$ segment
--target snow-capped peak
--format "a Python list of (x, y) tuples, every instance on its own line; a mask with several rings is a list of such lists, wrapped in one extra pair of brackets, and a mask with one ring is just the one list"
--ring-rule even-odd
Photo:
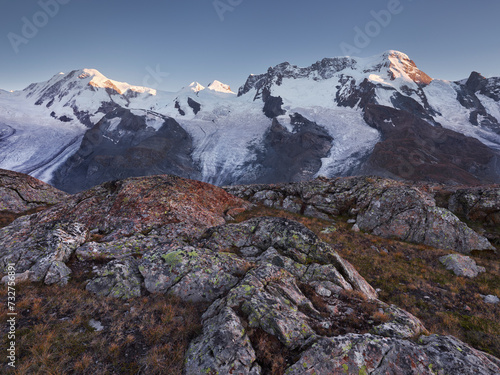
[(192, 82), (188, 87), (190, 90), (196, 93), (197, 93), (205, 89), (206, 88), (199, 83), (197, 82)]
[(429, 84), (433, 79), (419, 69), (418, 69), (415, 63), (405, 54), (401, 52), (392, 50), (386, 52), (387, 58), (391, 63), (390, 67), (390, 71), (393, 75), (392, 79), (403, 77), (411, 80), (418, 84)]
[(231, 90), (230, 86), (219, 81), (218, 80), (214, 80), (213, 82), (208, 85), (208, 89), (213, 91), (225, 93), (236, 94)]
[(139, 86), (135, 86), (124, 82), (120, 82), (109, 79), (105, 76), (95, 69), (83, 69), (77, 78), (84, 80), (90, 78), (88, 84), (94, 87), (101, 88), (116, 90), (115, 91), (120, 94), (124, 94), (128, 90), (139, 93), (147, 93), (151, 95), (156, 95), (156, 90), (150, 88)]

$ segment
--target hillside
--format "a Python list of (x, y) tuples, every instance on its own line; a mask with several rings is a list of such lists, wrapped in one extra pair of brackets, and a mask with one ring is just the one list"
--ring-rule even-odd
[[(495, 298), (500, 296), (498, 248), (499, 186), (469, 188), (405, 183), (382, 178), (355, 177), (273, 185), (221, 187), (173, 176), (161, 175), (108, 182), (72, 196), (56, 194), (42, 211), (21, 217), (0, 229), (0, 265), (5, 271), (10, 263), (16, 270), (18, 373), (50, 372), (54, 373), (131, 374), (135, 373), (282, 374), (378, 373), (433, 374), (439, 373), (496, 374), (500, 371), (500, 315)], [(34, 184), (29, 176), (14, 173), (8, 183), (22, 186), (30, 181), (37, 191), (51, 190), (44, 183)], [(454, 272), (445, 268), (451, 260), (439, 260), (450, 254), (459, 261)]]

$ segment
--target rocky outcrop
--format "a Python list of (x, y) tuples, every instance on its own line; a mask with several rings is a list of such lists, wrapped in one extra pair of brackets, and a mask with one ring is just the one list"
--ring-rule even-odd
[(489, 187), (460, 188), (453, 191), (445, 204), (449, 210), (460, 216), (467, 218), (469, 220), (492, 226), (500, 224), (500, 188), (496, 186)]
[[(259, 360), (262, 350), (259, 340), (273, 340), (282, 352), (290, 353), (286, 374), (361, 373), (465, 373), (494, 374), (500, 372), (500, 361), (451, 337), (430, 336), (420, 320), (408, 312), (378, 300), (376, 292), (357, 271), (332, 248), (302, 224), (284, 218), (258, 217), (239, 223), (226, 223), (234, 214), (246, 210), (250, 204), (214, 186), (171, 176), (154, 176), (107, 183), (73, 196), (45, 211), (20, 218), (0, 231), (0, 265), (3, 270), (10, 262), (15, 265), (18, 280), (64, 285), (72, 277), (74, 268), (93, 267), (80, 274), (87, 290), (100, 296), (128, 299), (150, 293), (172, 295), (181, 300), (203, 303), (208, 307), (202, 317), (202, 331), (191, 342), (185, 356), (184, 374), (264, 374), (267, 370)], [(343, 179), (337, 180), (317, 180), (311, 183), (268, 186), (266, 192), (251, 186), (252, 195), (279, 206), (288, 198), (287, 207), (315, 213), (356, 213), (359, 222), (370, 221), (376, 216), (377, 200), (393, 199), (403, 213), (416, 207), (425, 210), (424, 202), (431, 206), (432, 200), (427, 194), (390, 180)], [(399, 213), (388, 212), (387, 222)]]
[(66, 198), (67, 194), (39, 180), (24, 174), (0, 169), (0, 226), (7, 225), (17, 217), (51, 206), (61, 201)]
[(287, 370), (287, 374), (297, 375), (302, 374), (385, 374), (389, 373), (398, 374), (457, 374), (470, 375), (477, 374), (492, 375), (497, 373), (500, 365), (500, 360), (473, 349), (452, 337), (435, 335), (419, 338), (418, 343), (390, 338), (381, 338), (369, 334), (365, 335), (350, 334), (345, 336), (321, 339), (302, 354), (300, 360)]
[[(246, 209), (249, 204), (229, 195), (221, 189), (200, 182), (187, 180), (171, 176), (155, 176), (146, 178), (135, 178), (107, 183), (68, 198), (63, 202), (37, 214), (20, 218), (7, 227), (0, 229), (0, 268), (4, 269), (8, 263), (14, 263), (17, 273), (31, 272), (30, 277), (31, 281), (39, 281), (65, 283), (69, 273), (66, 264), (75, 252), (82, 258), (93, 258), (118, 259), (126, 256), (142, 254), (148, 249), (148, 242), (152, 248), (159, 243), (165, 246), (174, 242), (197, 237), (207, 228), (224, 223), (227, 216)], [(149, 240), (141, 241), (140, 233), (152, 235)], [(59, 278), (52, 275), (55, 271)]]
[(498, 185), (485, 185), (487, 186), (467, 187), (436, 186), (431, 189), (435, 197), (437, 205), (447, 209), (452, 212), (460, 218), (469, 222), (475, 227), (479, 228), (482, 234), (496, 246), (500, 245), (500, 233), (497, 228), (500, 223), (500, 189)]
[(209, 229), (203, 239), (204, 246), (219, 251), (230, 249), (251, 259), (268, 261), (279, 266), (304, 281), (311, 282), (327, 282), (324, 287), (332, 292), (338, 291), (338, 287), (348, 290), (357, 290), (361, 292), (368, 298), (375, 298), (376, 294), (372, 287), (365, 281), (349, 263), (345, 261), (332, 249), (327, 245), (319, 240), (315, 234), (298, 223), (276, 218), (261, 218), (250, 220), (244, 223), (224, 226)]
[(433, 196), (424, 189), (388, 179), (364, 177), (352, 177), (354, 178), (318, 179), (313, 181), (293, 184), (259, 185), (226, 187), (226, 191), (255, 203), (262, 203), (267, 206), (284, 209), (293, 212), (325, 219), (338, 215), (345, 215), (356, 218), (356, 223), (359, 228), (379, 236), (413, 242), (469, 254), (473, 250), (490, 250), (494, 249), (487, 239), (475, 232), (448, 210), (436, 206)]
[[(422, 323), (411, 314), (373, 299), (363, 305), (364, 312), (371, 310), (387, 317), (388, 321), (377, 322), (375, 317), (366, 327), (356, 327), (348, 323), (350, 316), (361, 314), (350, 307), (354, 297), (345, 298), (350, 282), (340, 282), (335, 272), (317, 272), (320, 267), (314, 265), (320, 258), (326, 261), (331, 255), (328, 249), (314, 250), (318, 243), (312, 243), (307, 231), (296, 224), (282, 219), (260, 218), (236, 225), (227, 225), (209, 230), (202, 240), (203, 245), (218, 251), (229, 249), (257, 263), (226, 295), (213, 303), (203, 316), (203, 333), (191, 343), (186, 358), (186, 374), (219, 373), (263, 374), (257, 359), (256, 349), (252, 340), (255, 331), (260, 330), (278, 339), (284, 350), (292, 351), (298, 359), (289, 365), (285, 374), (376, 373), (434, 374), (438, 373), (493, 374), (500, 369), (500, 360), (473, 349), (452, 337), (421, 335), (417, 342), (410, 340), (426, 331)], [(299, 261), (306, 248), (310, 259), (305, 265)], [(342, 267), (335, 266), (341, 275)], [(339, 327), (348, 329), (339, 333)]]

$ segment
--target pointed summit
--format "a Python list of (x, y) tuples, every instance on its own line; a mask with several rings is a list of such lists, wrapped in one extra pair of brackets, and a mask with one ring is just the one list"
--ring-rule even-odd
[(139, 93), (148, 93), (152, 95), (156, 95), (156, 90), (145, 87), (131, 85), (127, 83), (115, 81), (108, 78), (101, 73), (95, 69), (83, 69), (74, 73), (77, 75), (78, 79), (83, 80), (90, 79), (88, 84), (96, 88), (102, 88), (109, 89), (113, 90), (119, 94), (124, 94), (127, 90), (133, 91)]
[(390, 78), (394, 79), (402, 76), (410, 79), (416, 83), (419, 84), (427, 85), (431, 83), (433, 79), (417, 67), (414, 61), (410, 59), (407, 55), (401, 52), (393, 50), (389, 50), (382, 55), (390, 61), (389, 70), (392, 77)]
[(486, 86), (488, 82), (486, 78), (482, 75), (479, 73), (475, 71), (473, 71), (467, 80), (465, 86), (474, 92), (480, 91), (482, 89)]
[(225, 93), (236, 94), (231, 90), (230, 86), (219, 81), (218, 80), (214, 80), (213, 82), (208, 85), (208, 89), (213, 91)]
[(189, 89), (194, 92), (197, 93), (205, 89), (206, 88), (199, 83), (197, 82), (193, 82), (188, 86), (188, 90)]

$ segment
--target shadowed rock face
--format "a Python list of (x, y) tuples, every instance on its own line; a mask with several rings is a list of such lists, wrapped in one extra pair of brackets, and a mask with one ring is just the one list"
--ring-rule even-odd
[(250, 180), (245, 183), (270, 183), (296, 181), (300, 181), (312, 179), (322, 166), (321, 159), (327, 156), (331, 148), (332, 137), (321, 127), (298, 114), (294, 114), (291, 118), (292, 132), (279, 123), (278, 119), (274, 119), (271, 127), (265, 135), (263, 144), (257, 152), (257, 160), (254, 162), (260, 167), (260, 173), (256, 180)]
[(496, 245), (500, 245), (500, 233), (498, 230), (500, 223), (500, 185), (491, 185), (489, 186), (467, 187), (447, 187), (438, 186), (433, 189), (436, 199), (437, 204), (441, 207), (448, 209), (459, 217), (468, 220), (481, 227), (485, 231), (484, 236)]
[(486, 181), (494, 182), (498, 180), (498, 172), (496, 164), (498, 156), (481, 142), (477, 140), (443, 128), (434, 126), (412, 115), (407, 111), (400, 111), (387, 107), (376, 105), (368, 105), (365, 109), (364, 119), (367, 123), (382, 133), (383, 140), (378, 143), (363, 168), (364, 174), (370, 171), (381, 172), (386, 171), (388, 176), (396, 176), (405, 180), (424, 181), (452, 184), (465, 184), (474, 185)]
[(173, 119), (158, 115), (153, 115), (161, 125), (157, 130), (149, 126), (145, 116), (150, 114), (137, 115), (128, 110), (121, 108), (109, 113), (91, 129), (87, 131), (82, 142), (79, 150), (71, 157), (56, 171), (52, 182), (54, 186), (71, 193), (75, 193), (107, 181), (131, 177), (164, 174), (174, 174), (194, 178), (198, 178), (198, 172), (191, 159), (192, 141), (188, 133)]
[(449, 210), (461, 216), (465, 217), (469, 220), (475, 221), (492, 226), (500, 225), (500, 187), (496, 186), (485, 187), (465, 188), (459, 188), (452, 192), (448, 199), (446, 206)]

